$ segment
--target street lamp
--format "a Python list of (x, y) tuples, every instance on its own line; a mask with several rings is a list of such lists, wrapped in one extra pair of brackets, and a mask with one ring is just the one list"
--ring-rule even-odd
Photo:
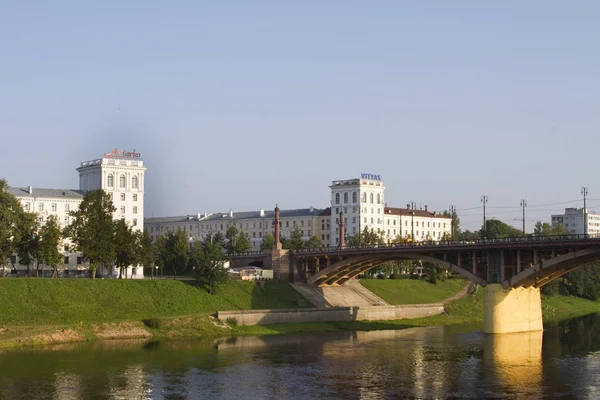
[(584, 227), (584, 235), (587, 235), (588, 233), (587, 213), (586, 202), (586, 198), (588, 194), (588, 188), (584, 186), (584, 187), (581, 188), (581, 193), (583, 197), (584, 205), (583, 209)]
[(483, 205), (483, 225), (482, 234), (484, 240), (486, 237), (486, 213), (485, 215), (487, 200), (488, 202), (488, 196), (486, 195), (482, 195), (481, 198), (481, 202)]
[(411, 210), (411, 241), (413, 242), (415, 241), (414, 234), (414, 217), (415, 213), (414, 208), (416, 207), (416, 203), (414, 201), (410, 201), (409, 203), (409, 207)]
[(522, 199), (520, 204), (522, 208), (522, 224), (523, 236), (525, 237), (526, 234), (525, 229), (525, 209), (527, 205), (527, 201), (526, 199)]

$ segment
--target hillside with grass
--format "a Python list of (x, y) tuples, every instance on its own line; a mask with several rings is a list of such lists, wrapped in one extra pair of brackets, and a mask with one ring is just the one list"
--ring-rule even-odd
[(276, 281), (265, 281), (260, 284), (246, 281), (228, 281), (214, 297), (198, 286), (192, 281), (164, 280), (101, 280), (73, 279), (20, 279), (0, 279), (0, 326), (69, 324), (110, 322), (214, 313), (220, 310), (226, 310), (306, 307), (310, 305), (287, 284)]
[(403, 279), (391, 280), (393, 279), (362, 279), (361, 284), (366, 288), (387, 302), (392, 305), (438, 303), (453, 296), (466, 286), (469, 282), (463, 279), (456, 278), (438, 282), (433, 284), (425, 280)]

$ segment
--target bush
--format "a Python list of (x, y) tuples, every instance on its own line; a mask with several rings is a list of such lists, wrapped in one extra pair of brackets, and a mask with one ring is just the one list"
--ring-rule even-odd
[(385, 275), (381, 274), (379, 274), (378, 276), (377, 274), (377, 279), (386, 279)]
[(234, 327), (238, 325), (238, 323), (237, 319), (233, 317), (230, 317), (226, 319), (226, 323), (230, 326)]
[(150, 318), (148, 319), (143, 319), (142, 322), (148, 327), (152, 329), (160, 329), (162, 325), (162, 320), (158, 318)]

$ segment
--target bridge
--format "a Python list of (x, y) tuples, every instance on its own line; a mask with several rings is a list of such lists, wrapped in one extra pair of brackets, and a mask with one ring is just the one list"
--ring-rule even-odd
[[(408, 242), (354, 247), (346, 246), (288, 251), (281, 248), (279, 240), (279, 224), (275, 223), (275, 248), (270, 251), (238, 254), (231, 257), (232, 265), (244, 263), (273, 269), (275, 278), (283, 281), (302, 282), (317, 286), (331, 286), (340, 285), (361, 274), (386, 262), (398, 260), (419, 260), (444, 266), (458, 274), (484, 287), (484, 332), (500, 333), (542, 330), (540, 287), (574, 269), (600, 259), (600, 238), (588, 235), (530, 236), (496, 239)], [(278, 222), (278, 213), (276, 208), (275, 222)]]

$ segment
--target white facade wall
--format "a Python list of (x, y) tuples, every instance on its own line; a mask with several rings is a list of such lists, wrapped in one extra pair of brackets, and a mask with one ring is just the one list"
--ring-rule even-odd
[(600, 235), (600, 216), (594, 212), (584, 212), (583, 208), (565, 208), (565, 212), (562, 214), (555, 214), (551, 216), (551, 222), (552, 226), (563, 225), (573, 234), (585, 234), (585, 221), (584, 214), (587, 219), (587, 233), (591, 235)]

